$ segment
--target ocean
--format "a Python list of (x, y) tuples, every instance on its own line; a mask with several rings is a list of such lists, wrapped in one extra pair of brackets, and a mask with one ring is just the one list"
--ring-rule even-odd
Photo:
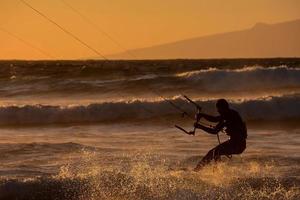
[[(190, 60), (104, 61), (0, 61), (0, 199), (38, 199), (69, 199), (92, 200), (119, 199), (182, 199), (186, 200), (203, 199), (300, 199), (300, 59), (236, 59)], [(202, 112), (217, 115), (215, 104), (217, 99), (224, 98), (228, 100), (232, 108), (239, 112), (247, 124), (248, 130), (247, 148), (243, 154), (234, 156), (230, 159), (226, 157), (222, 158), (222, 162), (212, 164), (197, 173), (192, 170), (205, 153), (219, 143), (216, 137), (197, 129), (196, 136), (189, 136), (173, 126), (178, 125), (188, 130), (193, 130), (194, 120), (182, 115), (178, 107), (192, 116), (196, 113), (195, 106), (187, 101), (182, 95), (186, 95), (202, 107)], [(226, 141), (229, 137), (220, 132), (220, 141)]]

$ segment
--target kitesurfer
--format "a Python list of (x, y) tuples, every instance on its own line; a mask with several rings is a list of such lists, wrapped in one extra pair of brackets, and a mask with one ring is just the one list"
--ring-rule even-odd
[(219, 99), (216, 104), (216, 107), (220, 116), (213, 116), (202, 113), (197, 114), (199, 118), (203, 118), (211, 122), (217, 123), (217, 125), (213, 128), (208, 127), (204, 126), (197, 122), (194, 125), (195, 128), (201, 129), (211, 134), (217, 134), (223, 129), (230, 138), (230, 139), (220, 144), (214, 148), (209, 151), (196, 166), (195, 171), (199, 170), (204, 166), (210, 163), (212, 160), (219, 161), (222, 155), (240, 154), (246, 149), (246, 145), (247, 131), (246, 125), (243, 121), (238, 112), (230, 108), (228, 102), (224, 99)]

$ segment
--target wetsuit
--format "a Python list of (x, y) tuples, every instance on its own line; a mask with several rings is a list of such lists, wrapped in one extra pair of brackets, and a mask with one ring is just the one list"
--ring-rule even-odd
[(200, 128), (211, 134), (216, 134), (225, 128), (225, 131), (228, 136), (230, 136), (230, 139), (220, 144), (214, 148), (209, 151), (198, 164), (196, 168), (200, 168), (208, 163), (213, 160), (217, 161), (220, 160), (221, 155), (226, 155), (239, 154), (243, 152), (246, 148), (247, 129), (245, 124), (239, 114), (235, 110), (229, 109), (224, 113), (217, 117), (212, 117), (208, 115), (202, 116), (209, 121), (218, 122), (215, 128), (210, 128), (200, 125), (197, 126), (197, 128)]

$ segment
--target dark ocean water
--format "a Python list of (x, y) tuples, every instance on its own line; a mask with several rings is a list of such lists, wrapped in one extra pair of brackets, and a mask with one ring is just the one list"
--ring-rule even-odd
[[(96, 61), (1, 61), (0, 69), (0, 199), (188, 199), (300, 199), (300, 175), (300, 59), (237, 59), (235, 60), (184, 60), (162, 61), (112, 61), (108, 62)], [(217, 98), (226, 98), (234, 109), (240, 112), (243, 118), (247, 122), (249, 135), (247, 149), (245, 153), (230, 160), (224, 158), (222, 163), (210, 166), (198, 173), (191, 170), (206, 152), (217, 144), (216, 138), (199, 131), (195, 137), (188, 136), (173, 127), (177, 124), (192, 130), (193, 121), (187, 118), (182, 118), (181, 113), (172, 106), (170, 102), (193, 115), (196, 109), (182, 97), (187, 95), (203, 107), (204, 112), (216, 114), (215, 103)], [(223, 134), (220, 140), (225, 141), (228, 137)], [(189, 168), (187, 172), (179, 168)]]

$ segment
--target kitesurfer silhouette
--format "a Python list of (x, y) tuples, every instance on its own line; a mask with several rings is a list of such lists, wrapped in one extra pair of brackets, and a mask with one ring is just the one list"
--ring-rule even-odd
[(204, 166), (210, 163), (212, 160), (219, 161), (222, 155), (241, 154), (246, 148), (247, 129), (245, 124), (237, 111), (229, 108), (228, 102), (224, 99), (219, 99), (216, 104), (216, 107), (220, 116), (213, 116), (202, 113), (198, 113), (198, 117), (204, 118), (208, 121), (213, 122), (218, 124), (214, 128), (210, 128), (202, 125), (196, 122), (194, 125), (195, 128), (201, 129), (211, 134), (216, 134), (221, 131), (224, 130), (229, 137), (230, 135), (230, 139), (220, 144), (208, 152), (197, 165), (194, 170), (197, 171), (201, 169)]

